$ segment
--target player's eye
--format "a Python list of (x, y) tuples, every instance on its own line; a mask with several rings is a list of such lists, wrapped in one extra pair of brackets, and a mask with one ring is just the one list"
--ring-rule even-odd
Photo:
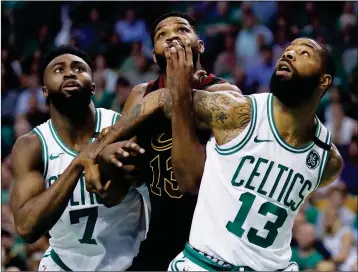
[(63, 72), (63, 68), (59, 68), (61, 67), (55, 69), (55, 73), (59, 73)]
[(164, 32), (162, 32), (158, 34), (157, 37), (159, 39), (163, 37), (164, 37)]
[(188, 32), (188, 29), (187, 29), (183, 27), (182, 27), (178, 29), (178, 32)]
[(81, 72), (84, 70), (80, 67), (77, 67), (72, 70), (75, 72)]
[(310, 57), (308, 56), (310, 56), (308, 52), (306, 51), (302, 51), (302, 55)]

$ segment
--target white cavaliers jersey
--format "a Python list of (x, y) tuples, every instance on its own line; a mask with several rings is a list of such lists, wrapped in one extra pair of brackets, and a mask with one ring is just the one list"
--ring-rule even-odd
[(280, 136), (273, 118), (273, 95), (265, 93), (250, 96), (252, 114), (251, 121), (240, 135), (226, 144), (218, 146), (213, 136), (208, 143), (206, 149), (207, 158), (191, 229), (189, 244), (200, 251), (233, 265), (248, 266), (257, 271), (269, 271), (282, 269), (288, 266), (291, 256), (291, 232), (294, 220), (306, 197), (318, 187), (329, 155), (329, 147), (331, 143), (331, 134), (321, 123), (317, 118), (316, 140), (303, 147), (293, 147), (286, 143)]
[[(145, 239), (149, 223), (149, 195), (145, 185), (138, 188), (131, 188), (123, 201), (118, 205), (107, 209), (96, 194), (90, 193), (85, 188), (84, 174), (82, 174), (65, 210), (60, 218), (50, 231), (51, 238), (49, 242), (52, 249), (51, 256), (54, 262), (64, 270), (86, 271), (84, 270), (126, 270), (131, 264), (133, 258), (138, 254), (140, 242)], [(78, 153), (70, 148), (63, 142), (50, 119), (50, 120), (32, 130), (41, 140), (44, 169), (43, 174), (47, 188), (51, 186), (65, 170)], [(103, 129), (114, 124), (120, 114), (104, 109), (96, 109), (96, 119), (95, 132), (99, 133)]]

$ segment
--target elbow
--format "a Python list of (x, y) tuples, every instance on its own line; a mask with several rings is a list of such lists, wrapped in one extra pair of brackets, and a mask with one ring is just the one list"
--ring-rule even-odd
[(42, 236), (40, 235), (39, 235), (32, 230), (32, 228), (24, 226), (16, 226), (16, 229), (18, 234), (26, 243), (30, 243), (30, 244), (35, 242)]

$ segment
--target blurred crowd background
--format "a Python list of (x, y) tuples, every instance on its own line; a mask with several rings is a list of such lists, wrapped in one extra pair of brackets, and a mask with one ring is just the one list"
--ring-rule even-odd
[(358, 131), (357, 127), (358, 111), (358, 2), (172, 2), (35, 2), (1, 1), (1, 21), (1, 163), (1, 203), (2, 270), (14, 271), (21, 270), (36, 270), (40, 259), (48, 246), (48, 236), (44, 237), (34, 244), (26, 244), (17, 236), (11, 211), (8, 205), (9, 193), (14, 181), (9, 154), (16, 139), (48, 119), (48, 110), (39, 81), (39, 61), (47, 51), (62, 44), (72, 44), (89, 53), (95, 63), (94, 78), (97, 88), (93, 101), (97, 107), (102, 107), (120, 112), (133, 86), (156, 78), (158, 69), (152, 62), (152, 46), (149, 32), (151, 24), (158, 16), (171, 11), (185, 12), (197, 19), (197, 27), (206, 49), (201, 61), (205, 69), (235, 84), (246, 94), (269, 91), (269, 82), (276, 62), (286, 45), (296, 37), (305, 36), (314, 38), (327, 45), (334, 57), (338, 69), (334, 84), (321, 101), (317, 114), (333, 134), (333, 141), (339, 149), (345, 161), (344, 169), (340, 177), (328, 188), (318, 190), (301, 209), (294, 226), (292, 245), (293, 251), (292, 260), (297, 261), (303, 271), (315, 269), (320, 271), (357, 270), (357, 228), (358, 162)]

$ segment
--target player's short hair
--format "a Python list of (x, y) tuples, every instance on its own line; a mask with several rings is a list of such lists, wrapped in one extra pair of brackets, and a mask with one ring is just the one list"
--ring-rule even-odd
[(40, 68), (40, 76), (41, 84), (44, 85), (44, 81), (43, 79), (45, 70), (49, 63), (55, 58), (61, 55), (66, 54), (70, 54), (75, 55), (80, 58), (84, 60), (89, 66), (92, 73), (93, 67), (93, 63), (91, 59), (88, 54), (74, 46), (70, 45), (62, 45), (51, 51), (45, 55), (42, 61)]
[(197, 34), (198, 34), (197, 30), (196, 29), (196, 21), (194, 18), (187, 14), (179, 12), (171, 12), (164, 14), (159, 17), (153, 22), (151, 26), (151, 30), (150, 35), (151, 33), (151, 39), (154, 46), (154, 42), (155, 30), (158, 24), (165, 19), (169, 17), (179, 17), (184, 19), (188, 21), (190, 25)]

